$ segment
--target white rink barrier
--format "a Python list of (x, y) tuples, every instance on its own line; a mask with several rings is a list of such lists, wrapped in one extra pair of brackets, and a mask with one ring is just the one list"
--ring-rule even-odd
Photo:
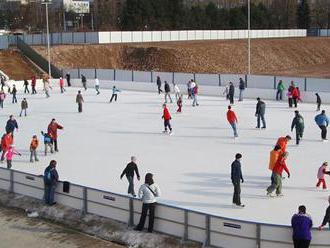
[[(198, 242), (210, 247), (229, 248), (235, 247), (254, 248), (292, 248), (292, 229), (288, 226), (274, 225), (244, 221), (226, 218), (175, 206), (159, 203), (157, 203), (155, 215), (155, 231), (174, 236), (183, 240), (189, 240)], [(140, 217), (142, 204), (140, 200), (124, 195), (104, 191), (70, 183), (70, 188), (69, 193), (63, 192), (63, 182), (59, 182), (55, 195), (55, 201), (63, 205), (82, 211), (84, 214), (89, 213), (115, 220), (132, 226), (138, 223)], [(44, 194), (43, 177), (4, 168), (0, 168), (0, 189), (42, 200)], [(321, 232), (316, 229), (312, 229), (312, 237), (311, 248), (322, 248), (329, 247), (330, 241), (330, 231), (326, 230)]]

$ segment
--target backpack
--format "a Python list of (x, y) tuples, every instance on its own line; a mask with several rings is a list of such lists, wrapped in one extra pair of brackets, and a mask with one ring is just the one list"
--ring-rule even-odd
[(44, 180), (45, 184), (50, 185), (52, 182), (52, 176), (51, 169), (50, 169), (46, 171), (44, 175)]

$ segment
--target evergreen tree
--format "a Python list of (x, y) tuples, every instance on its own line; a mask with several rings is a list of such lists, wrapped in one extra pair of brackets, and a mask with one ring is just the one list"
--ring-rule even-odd
[(310, 8), (307, 0), (301, 0), (299, 4), (298, 3), (297, 14), (297, 24), (298, 28), (307, 29), (310, 27), (311, 18), (310, 15)]

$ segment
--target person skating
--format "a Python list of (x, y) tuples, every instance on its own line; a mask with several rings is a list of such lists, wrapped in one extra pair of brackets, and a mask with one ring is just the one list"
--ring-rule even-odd
[(12, 160), (14, 156), (14, 155), (18, 155), (21, 156), (21, 152), (20, 154), (14, 147), (16, 146), (13, 144), (11, 144), (9, 148), (5, 153), (4, 155), (6, 159), (7, 164), (7, 168), (10, 169), (11, 169), (12, 165)]
[(2, 89), (0, 92), (0, 107), (3, 108), (4, 106), (4, 101), (6, 97), (6, 95), (4, 91)]
[(170, 94), (171, 90), (170, 86), (166, 80), (164, 83), (165, 99), (165, 103), (167, 103), (167, 98), (169, 98), (171, 103), (173, 102)]
[(318, 228), (320, 231), (323, 230), (326, 225), (329, 224), (329, 229), (330, 227), (330, 197), (329, 195), (328, 200), (329, 206), (327, 207), (326, 212), (321, 225)]
[(50, 152), (52, 153), (54, 152), (53, 149), (53, 144), (51, 136), (47, 133), (45, 133), (42, 131), (41, 130), (42, 137), (43, 135), (44, 145), (44, 155), (47, 156), (48, 151), (48, 147), (50, 148)]
[(303, 136), (304, 130), (304, 119), (301, 114), (300, 114), (298, 110), (295, 111), (295, 116), (292, 122), (291, 129), (291, 133), (295, 127), (296, 131), (296, 145), (299, 145), (299, 143)]
[(55, 152), (58, 152), (58, 144), (57, 140), (58, 136), (57, 131), (58, 129), (62, 130), (63, 128), (63, 126), (62, 126), (57, 123), (55, 119), (52, 119), (49, 125), (48, 126), (48, 134), (51, 138), (52, 139), (52, 143), (54, 146)]
[(134, 188), (134, 175), (136, 174), (138, 180), (140, 180), (140, 177), (138, 169), (136, 162), (136, 157), (132, 156), (131, 158), (131, 162), (127, 164), (120, 177), (121, 180), (124, 175), (125, 175), (127, 179), (129, 184), (128, 189), (128, 194), (130, 194), (134, 197), (136, 197), (135, 191)]
[(9, 118), (9, 119), (6, 124), (5, 131), (6, 129), (6, 133), (11, 133), (13, 134), (16, 128), (16, 131), (18, 131), (18, 126), (17, 122), (13, 116), (14, 115), (10, 115)]
[(232, 82), (229, 82), (229, 91), (228, 93), (230, 104), (234, 104), (234, 98), (235, 88)]
[(37, 155), (37, 149), (39, 145), (39, 141), (36, 135), (33, 135), (32, 139), (30, 143), (30, 161), (32, 164), (35, 160), (35, 162), (39, 161)]
[(328, 188), (327, 187), (325, 180), (325, 175), (330, 175), (330, 171), (327, 171), (328, 162), (324, 162), (318, 170), (317, 177), (318, 181), (316, 185), (317, 188), (321, 186), (322, 184), (322, 187), (324, 190)]
[(290, 135), (286, 135), (285, 137), (279, 137), (276, 143), (276, 146), (279, 146), (281, 150), (282, 153), (286, 152), (286, 149), (287, 145), (291, 140), (292, 139)]
[(292, 108), (293, 100), (292, 96), (292, 92), (295, 87), (294, 83), (292, 80), (291, 83), (288, 89), (288, 94), (287, 92), (288, 99), (288, 103), (290, 108)]
[(22, 116), (23, 110), (26, 117), (27, 115), (27, 113), (28, 103), (26, 99), (27, 98), (23, 98), (22, 103), (21, 101), (21, 106), (20, 117)]
[(169, 134), (171, 135), (172, 133), (172, 128), (170, 123), (171, 117), (170, 113), (166, 105), (167, 104), (163, 104), (163, 113), (162, 118), (164, 121), (164, 129), (163, 133), (168, 133), (168, 129), (170, 130)]
[(312, 238), (311, 234), (311, 230), (313, 225), (312, 219), (310, 215), (306, 213), (306, 207), (302, 205), (298, 207), (298, 213), (293, 215), (292, 219), (291, 220), (291, 224), (293, 231), (292, 240), (293, 238), (294, 248), (308, 248), (310, 244)]
[(266, 129), (266, 122), (264, 117), (265, 113), (266, 105), (258, 96), (257, 100), (255, 116), (257, 117), (257, 124), (256, 128), (260, 128), (260, 120), (261, 120), (263, 125), (262, 128), (262, 129)]
[(224, 94), (226, 96), (226, 100), (229, 100), (229, 85), (230, 87), (229, 82), (225, 87), (223, 92), (223, 96)]
[(188, 81), (187, 86), (187, 91), (188, 99), (189, 99), (193, 98), (191, 96), (191, 84), (193, 81), (193, 79), (192, 79)]
[(17, 96), (16, 98), (17, 92), (16, 86), (17, 85), (13, 84), (13, 87), (11, 91), (12, 97), (12, 103), (17, 103)]
[(317, 99), (316, 100), (317, 106), (317, 110), (315, 111), (320, 111), (321, 106), (322, 102), (320, 97), (318, 93), (315, 93)]
[(120, 91), (120, 90), (115, 87), (117, 86), (113, 86), (112, 91), (112, 97), (111, 95), (110, 104), (114, 98), (116, 102), (117, 100), (117, 96)]
[(78, 105), (78, 112), (81, 113), (82, 111), (82, 107), (84, 100), (80, 90), (79, 90), (77, 95), (76, 98), (76, 102)]
[(49, 90), (53, 88), (50, 86), (49, 77), (48, 75), (44, 75), (42, 81), (43, 79), (43, 84), (46, 97), (47, 98), (49, 98), (50, 97)]
[(282, 176), (283, 170), (285, 170), (288, 176), (289, 179), (290, 177), (290, 173), (288, 168), (286, 164), (286, 160), (288, 156), (288, 152), (283, 152), (275, 164), (274, 168), (273, 169), (273, 177), (274, 181), (273, 182), (267, 189), (267, 196), (272, 196), (273, 191), (277, 190), (276, 191), (276, 196), (282, 196)]
[(193, 101), (192, 105), (193, 107), (198, 106), (199, 106), (199, 104), (197, 100), (198, 100), (198, 86), (195, 82), (194, 84), (194, 86), (192, 89), (191, 88)]
[(229, 104), (227, 114), (227, 119), (232, 128), (234, 133), (234, 137), (237, 138), (238, 136), (237, 130), (237, 126), (238, 120), (236, 115), (234, 111), (230, 109), (232, 108), (231, 107)]
[(282, 80), (280, 80), (277, 86), (276, 98), (277, 102), (278, 100), (282, 100), (283, 96), (283, 93), (285, 89), (285, 87)]
[(281, 154), (282, 153), (281, 148), (280, 146), (276, 145), (272, 151), (270, 152), (269, 165), (269, 169), (271, 172), (271, 184), (275, 183), (274, 182), (274, 177), (273, 170), (277, 161)]
[(295, 108), (297, 108), (298, 101), (299, 99), (299, 95), (300, 95), (298, 87), (293, 87), (291, 94), (292, 94), (292, 102)]
[(135, 228), (134, 230), (139, 231), (143, 230), (148, 211), (149, 211), (149, 217), (148, 232), (152, 232), (153, 231), (154, 221), (154, 216), (156, 205), (157, 198), (161, 195), (160, 189), (158, 185), (154, 183), (153, 176), (153, 174), (149, 173), (147, 173), (145, 177), (145, 182), (139, 189), (139, 193), (138, 191), (139, 198), (141, 198), (143, 203), (142, 207), (142, 211), (139, 223)]
[(71, 82), (70, 79), (71, 81), (71, 76), (69, 72), (68, 74), (67, 72), (66, 77), (68, 87), (71, 87)]
[(182, 98), (183, 100), (183, 95), (180, 95), (177, 101), (177, 107), (178, 105), (177, 113), (181, 113), (182, 111), (183, 102)]
[(320, 114), (316, 115), (314, 119), (316, 123), (319, 127), (321, 130), (321, 135), (322, 141), (326, 142), (327, 140), (327, 128), (329, 124), (329, 120), (327, 116), (326, 115), (325, 110), (322, 110), (322, 112)]
[(24, 79), (24, 94), (28, 93), (29, 95), (30, 92), (28, 88), (29, 84), (28, 80), (26, 79)]
[(87, 88), (87, 80), (85, 76), (83, 75), (81, 75), (81, 80), (83, 87), (85, 90), (86, 92)]
[(235, 156), (235, 160), (234, 161), (231, 165), (231, 180), (234, 187), (233, 200), (233, 204), (239, 207), (244, 207), (244, 206), (241, 202), (241, 196), (240, 198), (241, 190), (240, 184), (243, 183), (244, 183), (244, 181), (241, 169), (241, 161), (242, 155), (239, 153), (238, 152)]
[(239, 100), (237, 101), (243, 101), (243, 95), (245, 88), (245, 83), (243, 79), (241, 77), (239, 80)]
[(5, 158), (5, 154), (9, 149), (10, 147), (13, 143), (13, 136), (11, 132), (7, 133), (2, 136), (1, 143), (1, 147), (2, 153), (1, 158), (1, 162), (3, 162)]
[(180, 89), (178, 85), (179, 84), (175, 84), (174, 82), (174, 89), (176, 101), (178, 101), (179, 98), (181, 94), (180, 93)]
[(64, 87), (64, 80), (61, 76), (59, 80), (60, 89), (61, 93), (64, 93), (66, 91)]
[(32, 90), (31, 94), (37, 94), (36, 87), (36, 76), (32, 76), (31, 83)]
[(161, 88), (162, 84), (161, 80), (159, 76), (157, 76), (157, 78), (156, 82), (158, 90), (158, 94), (161, 94), (163, 92)]
[(55, 188), (56, 190), (57, 183), (59, 179), (58, 173), (56, 169), (57, 162), (55, 160), (51, 160), (49, 166), (45, 168), (44, 175), (44, 180), (45, 194), (44, 198), (45, 202), (45, 204), (52, 206), (53, 205), (57, 203), (55, 201), (54, 203)]
[(99, 89), (100, 87), (99, 79), (97, 78), (95, 78), (95, 89), (97, 93), (98, 96), (100, 93)]

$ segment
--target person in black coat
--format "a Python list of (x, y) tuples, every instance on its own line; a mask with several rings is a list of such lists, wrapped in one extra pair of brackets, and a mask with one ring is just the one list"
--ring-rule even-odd
[(11, 92), (12, 96), (12, 103), (17, 103), (17, 97), (16, 96), (17, 92), (16, 85), (14, 84)]
[(156, 82), (158, 89), (158, 91), (159, 95), (162, 91), (163, 92), (161, 88), (161, 83), (162, 85), (161, 80), (159, 76), (157, 76), (157, 81)]
[(315, 111), (320, 111), (320, 109), (322, 102), (320, 97), (318, 93), (315, 93), (315, 94), (317, 98), (317, 110)]
[(126, 168), (123, 171), (120, 177), (121, 180), (123, 176), (126, 175), (126, 177), (129, 183), (128, 190), (128, 194), (130, 194), (134, 197), (136, 197), (136, 195), (134, 189), (134, 173), (136, 173), (138, 181), (139, 179), (140, 181), (140, 177), (138, 169), (136, 162), (136, 157), (132, 156), (131, 158), (131, 162), (127, 164)]
[(71, 77), (70, 73), (67, 73), (66, 76), (67, 84), (69, 88), (71, 85), (71, 81), (70, 83)]
[(266, 122), (264, 117), (265, 113), (266, 104), (258, 97), (257, 100), (258, 101), (256, 107), (256, 111), (255, 115), (257, 118), (257, 127), (255, 128), (260, 128), (260, 120), (262, 120), (263, 125), (262, 129), (266, 129)]
[(303, 137), (304, 129), (304, 119), (301, 114), (300, 114), (298, 110), (295, 111), (295, 116), (292, 122), (291, 129), (291, 133), (295, 127), (296, 131), (296, 145), (299, 145), (299, 143), (302, 137)]
[(44, 174), (44, 180), (45, 194), (44, 199), (46, 204), (51, 206), (52, 205), (56, 204), (56, 202), (54, 202), (55, 188), (56, 190), (57, 183), (59, 179), (58, 173), (56, 169), (56, 164), (58, 163), (54, 160), (52, 160), (47, 168), (45, 169)]
[(240, 207), (244, 207), (244, 206), (241, 202), (240, 193), (241, 195), (241, 190), (240, 183), (243, 183), (244, 181), (241, 169), (241, 164), (240, 159), (241, 161), (242, 155), (239, 153), (238, 152), (235, 156), (235, 160), (231, 165), (231, 180), (233, 184), (234, 188), (233, 200), (233, 204)]
[(323, 230), (325, 225), (329, 224), (329, 229), (330, 227), (330, 195), (328, 199), (329, 204), (328, 209), (327, 207), (326, 213), (323, 220), (322, 224), (319, 226), (319, 230)]
[(14, 133), (15, 128), (16, 129), (18, 130), (18, 126), (17, 122), (14, 118), (13, 115), (10, 115), (9, 118), (9, 120), (7, 121), (5, 129), (6, 129), (6, 133)]
[(239, 101), (243, 101), (243, 93), (245, 89), (245, 83), (243, 79), (241, 77), (239, 80)]
[(229, 82), (229, 91), (228, 95), (229, 95), (230, 104), (234, 104), (234, 98), (235, 88), (232, 82)]
[(166, 80), (164, 83), (165, 97), (165, 103), (167, 103), (167, 98), (169, 97), (171, 103), (173, 102), (170, 95), (171, 90), (170, 86)]

